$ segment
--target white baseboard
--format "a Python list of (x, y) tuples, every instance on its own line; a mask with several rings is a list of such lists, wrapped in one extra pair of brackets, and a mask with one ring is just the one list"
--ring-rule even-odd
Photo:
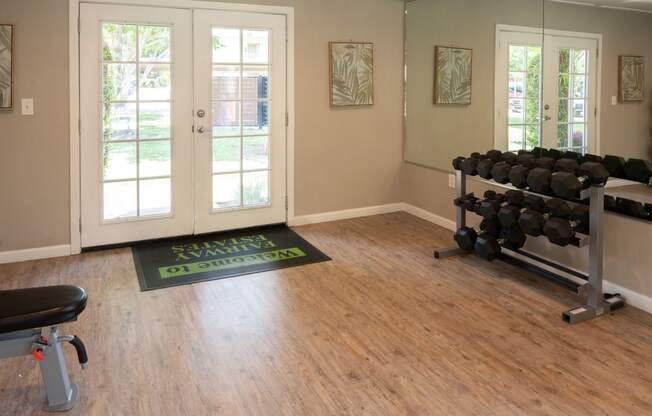
[(58, 245), (56, 246), (51, 246), (9, 251), (0, 252), (0, 264), (18, 262), (41, 259), (64, 256), (67, 256), (71, 254), (70, 245)]
[(608, 293), (618, 293), (622, 295), (625, 299), (627, 304), (631, 305), (644, 311), (652, 314), (652, 297), (647, 296), (633, 291), (621, 286), (605, 280), (603, 283), (603, 290)]
[(404, 203), (393, 203), (383, 205), (328, 212), (293, 217), (288, 221), (288, 225), (293, 226), (297, 226), (311, 224), (334, 221), (361, 217), (389, 213), (404, 211)]
[(437, 215), (431, 212), (426, 210), (404, 202), (403, 207), (403, 211), (420, 218), (455, 232), (456, 226), (456, 222), (447, 218)]

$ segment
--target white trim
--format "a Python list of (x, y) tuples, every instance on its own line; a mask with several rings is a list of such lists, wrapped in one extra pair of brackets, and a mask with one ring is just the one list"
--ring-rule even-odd
[[(601, 5), (593, 3), (589, 3), (577, 1), (567, 0), (549, 0), (558, 3), (580, 6), (587, 7), (594, 7), (594, 8), (611, 10), (624, 11), (640, 13), (652, 13), (652, 11), (648, 10), (632, 8), (624, 7), (616, 5)], [(620, 4), (627, 4), (627, 2), (623, 2), (625, 3)]]
[(403, 211), (422, 219), (435, 224), (451, 231), (455, 231), (456, 227), (455, 221), (438, 215), (431, 212), (408, 203), (403, 203)]
[[(597, 41), (596, 83), (595, 104), (596, 113), (594, 117), (595, 121), (595, 130), (593, 136), (593, 143), (589, 143), (589, 152), (596, 154), (600, 154), (601, 146), (601, 114), (602, 92), (602, 73), (603, 51), (603, 36), (601, 33), (579, 32), (512, 25), (500, 24), (496, 24), (494, 57), (496, 57), (501, 44), (501, 34), (511, 32), (543, 35), (565, 37), (570, 37), (582, 39), (592, 39)], [(504, 83), (499, 82), (499, 75), (503, 69), (498, 59), (495, 59), (494, 78), (494, 147), (499, 149), (505, 144), (498, 138), (503, 136), (501, 129), (501, 118), (498, 112), (501, 99), (496, 92), (497, 86)], [(542, 54), (544, 53), (545, 47), (545, 41), (542, 41)]]
[(286, 97), (289, 122), (287, 128), (286, 144), (287, 148), (286, 170), (287, 174), (286, 196), (288, 201), (287, 216), (287, 222), (292, 223), (295, 218), (294, 178), (295, 170), (294, 158), (295, 130), (295, 104), (294, 87), (295, 77), (294, 64), (295, 60), (294, 47), (294, 7), (276, 6), (189, 0), (69, 0), (69, 80), (70, 171), (70, 254), (77, 254), (81, 253), (81, 230), (79, 225), (81, 216), (80, 171), (80, 142), (79, 121), (80, 117), (79, 104), (80, 100), (79, 83), (79, 37), (78, 28), (80, 3), (90, 3), (177, 8), (252, 12), (285, 15), (287, 24), (287, 37), (286, 50), (287, 68)]
[(614, 293), (618, 293), (622, 295), (625, 299), (627, 304), (628, 304), (649, 313), (652, 313), (652, 297), (647, 296), (636, 292), (632, 290), (606, 280), (603, 280), (603, 288), (605, 292)]
[(71, 245), (58, 245), (56, 246), (50, 246), (18, 250), (0, 252), (0, 264), (20, 262), (34, 260), (65, 256), (71, 255)]
[(80, 206), (81, 202), (80, 187), (80, 140), (79, 121), (80, 117), (79, 76), (79, 35), (78, 30), (79, 4), (79, 0), (69, 0), (69, 105), (69, 120), (70, 140), (69, 149), (70, 183), (70, 250), (71, 254), (79, 254), (81, 251), (81, 213)]
[(334, 221), (369, 216), (404, 211), (404, 203), (393, 203), (389, 204), (366, 207), (337, 211), (333, 211), (306, 215), (294, 217), (292, 221), (290, 221), (288, 225), (293, 226), (297, 226), (311, 224)]

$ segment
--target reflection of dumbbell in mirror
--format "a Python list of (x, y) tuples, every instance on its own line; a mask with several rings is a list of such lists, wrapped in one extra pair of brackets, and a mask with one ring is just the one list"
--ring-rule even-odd
[(615, 204), (615, 211), (619, 212), (626, 215), (634, 217), (643, 219), (652, 220), (652, 205), (638, 202), (626, 199), (618, 198)]
[(559, 171), (552, 174), (550, 182), (550, 187), (555, 195), (564, 198), (573, 198), (578, 196), (580, 191), (594, 185), (604, 185), (609, 178), (609, 174), (602, 164), (595, 162), (584, 162), (580, 167), (576, 175), (575, 173)]
[(503, 206), (510, 205), (521, 206), (524, 199), (524, 194), (520, 191), (510, 190), (502, 194), (498, 194), (493, 198), (488, 198), (479, 202), (476, 213), (487, 219), (496, 218), (499, 211)]
[(493, 166), (490, 173), (490, 178), (493, 178), (497, 182), (503, 184), (510, 182), (509, 174), (514, 166), (525, 166), (529, 167), (533, 165), (535, 161), (534, 156), (528, 153), (522, 153), (517, 156), (513, 154), (508, 160), (504, 159), (494, 165)]
[(528, 210), (531, 210), (539, 212), (543, 212), (545, 208), (545, 200), (538, 196), (529, 194), (524, 197), (521, 207), (514, 205), (508, 205), (501, 207), (498, 213), (498, 219), (501, 226), (507, 228), (517, 226), (520, 215)]
[(605, 168), (609, 173), (610, 177), (619, 178), (625, 178), (624, 169), (626, 162), (624, 158), (619, 156), (611, 155), (606, 155), (603, 160), (602, 163)]
[(492, 173), (495, 165), (504, 166), (503, 169), (507, 168), (507, 172), (510, 170), (508, 170), (517, 160), (518, 156), (515, 154), (510, 152), (506, 152), (501, 155), (499, 161), (488, 159), (482, 160), (478, 162), (477, 171), (479, 176), (485, 179), (492, 179), (493, 177)]
[(573, 208), (571, 213), (568, 218), (553, 217), (546, 221), (543, 227), (543, 232), (551, 243), (562, 246), (567, 246), (572, 240), (576, 232), (588, 234), (589, 230), (589, 207), (582, 205), (578, 205)]
[(454, 169), (463, 171), (466, 175), (477, 175), (477, 167), (480, 161), (488, 159), (494, 162), (496, 162), (500, 160), (502, 152), (495, 150), (491, 150), (485, 155), (476, 152), (472, 154), (468, 158), (460, 156), (454, 159), (452, 164), (453, 164)]
[(517, 227), (512, 227), (508, 228), (503, 228), (498, 238), (487, 233), (481, 233), (477, 238), (475, 244), (475, 250), (478, 255), (484, 259), (491, 261), (495, 259), (501, 251), (503, 247), (514, 250), (521, 248), (525, 244), (526, 238), (525, 234)]
[(545, 206), (543, 210), (539, 210), (527, 209), (521, 213), (518, 219), (519, 226), (525, 234), (537, 237), (542, 235), (544, 225), (551, 217), (567, 218), (571, 215), (572, 211), (569, 205), (565, 201), (554, 198), (545, 202)]
[(623, 169), (624, 171), (624, 175), (627, 179), (647, 184), (651, 184), (650, 181), (652, 177), (652, 162), (640, 159), (629, 159), (625, 164)]
[(555, 164), (555, 160), (551, 158), (547, 157), (542, 157), (537, 159), (530, 165), (522, 165), (524, 164), (517, 165), (512, 168), (509, 173), (509, 180), (515, 187), (523, 189), (528, 187), (527, 179), (530, 172), (532, 168), (539, 168), (547, 170), (552, 170)]

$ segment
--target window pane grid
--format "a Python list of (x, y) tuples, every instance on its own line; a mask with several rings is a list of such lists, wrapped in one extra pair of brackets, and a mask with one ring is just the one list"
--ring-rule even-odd
[(540, 140), (540, 106), (538, 102), (541, 92), (541, 78), (540, 46), (510, 45), (509, 54), (508, 113), (507, 117), (508, 135), (508, 146), (509, 150), (525, 149), (539, 144)]
[(586, 140), (588, 125), (587, 119), (588, 115), (587, 76), (587, 61), (589, 50), (564, 48), (559, 50), (559, 82), (558, 87), (559, 105), (558, 114), (557, 145), (563, 149), (578, 149), (585, 153), (587, 144)]
[(214, 211), (239, 209), (249, 207), (269, 205), (269, 183), (270, 177), (268, 144), (270, 139), (268, 112), (271, 101), (270, 96), (268, 47), (269, 35), (267, 31), (258, 30), (213, 28), (212, 90), (213, 128), (212, 152), (213, 204)]
[[(102, 136), (104, 173), (102, 177), (105, 221), (122, 220), (147, 216), (169, 215), (171, 211), (171, 103), (172, 73), (171, 30), (170, 26), (163, 26), (111, 23), (103, 23), (102, 81), (103, 85), (103, 118), (104, 132)], [(117, 156), (123, 164), (122, 169), (135, 169), (135, 175), (113, 178), (106, 175)], [(116, 155), (111, 152), (113, 144), (132, 144), (135, 152), (130, 155)], [(116, 88), (120, 91), (126, 85), (134, 90), (125, 100), (115, 96)], [(127, 79), (116, 78), (110, 68), (123, 69)], [(126, 131), (126, 136), (113, 134), (121, 127)], [(124, 114), (112, 114), (112, 108), (123, 109)], [(142, 92), (147, 92), (148, 97), (143, 97)], [(118, 162), (117, 170), (121, 168)]]

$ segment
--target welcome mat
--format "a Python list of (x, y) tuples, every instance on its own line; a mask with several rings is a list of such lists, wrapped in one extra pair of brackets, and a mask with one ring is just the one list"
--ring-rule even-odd
[(156, 241), (134, 245), (132, 249), (140, 286), (143, 291), (218, 279), (331, 260), (327, 256), (285, 225), (276, 225), (235, 231)]

